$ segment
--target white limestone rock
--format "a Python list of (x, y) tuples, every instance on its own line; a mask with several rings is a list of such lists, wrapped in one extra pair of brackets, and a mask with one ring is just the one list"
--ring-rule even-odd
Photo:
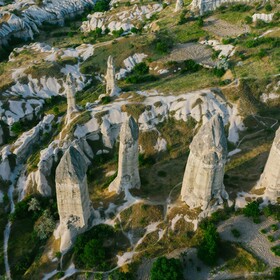
[(182, 201), (185, 201), (187, 205), (191, 208), (201, 207), (202, 211), (210, 207), (210, 201), (214, 201), (215, 206), (223, 203), (223, 199), (228, 199), (228, 195), (225, 190), (223, 182), (224, 174), (224, 168), (226, 163), (227, 153), (227, 143), (222, 118), (218, 115), (214, 115), (206, 124), (202, 126), (194, 138), (190, 146), (190, 152), (185, 171), (181, 192)]
[(67, 251), (72, 245), (76, 236), (87, 229), (89, 225), (91, 214), (91, 209), (87, 183), (87, 163), (79, 151), (72, 146), (70, 146), (63, 156), (56, 170), (56, 187), (58, 210), (60, 221), (60, 225), (56, 232), (57, 237), (61, 237), (61, 243), (60, 248), (61, 252)]
[[(45, 22), (52, 24), (56, 24), (63, 25), (65, 18), (73, 17), (80, 13), (82, 13), (86, 7), (94, 4), (93, 0), (62, 0), (58, 1), (54, 0), (44, 1), (43, 5), (38, 6), (33, 3), (30, 5), (24, 1), (15, 1), (4, 10), (0, 10), (0, 45), (5, 45), (12, 36), (26, 40), (33, 39), (35, 34), (39, 34), (39, 27)], [(15, 9), (21, 14), (18, 16), (13, 12)]]
[(67, 76), (66, 80), (67, 88), (66, 96), (67, 98), (67, 111), (66, 120), (66, 124), (69, 124), (71, 121), (74, 113), (77, 112), (78, 112), (78, 110), (76, 106), (75, 95), (75, 82), (71, 73), (70, 72)]
[(265, 197), (266, 197), (273, 202), (276, 202), (278, 197), (280, 197), (280, 128), (276, 131), (276, 135), (272, 145), (266, 165), (263, 173), (258, 184), (258, 188), (265, 188)]
[(184, 1), (182, 0), (177, 0), (176, 3), (175, 10), (173, 11), (177, 12), (181, 11), (183, 9), (184, 5)]
[(110, 96), (118, 96), (120, 92), (120, 90), (117, 85), (116, 82), (115, 73), (115, 69), (112, 56), (109, 56), (108, 58), (107, 65), (106, 82), (106, 94)]
[(252, 16), (253, 22), (256, 22), (257, 20), (261, 20), (267, 23), (271, 22), (273, 19), (274, 13), (268, 14), (260, 13), (262, 14), (255, 14)]
[(9, 155), (11, 155), (10, 147), (9, 145), (4, 147), (3, 147), (1, 151), (0, 152), (0, 177), (5, 181), (6, 181), (10, 180), (11, 172), (11, 167), (9, 159)]
[(140, 179), (138, 165), (138, 143), (139, 131), (138, 126), (131, 115), (122, 125), (120, 133), (119, 159), (118, 162), (118, 172), (117, 176), (113, 182), (109, 186), (109, 191), (119, 193), (124, 190), (135, 188), (139, 189), (141, 184)]

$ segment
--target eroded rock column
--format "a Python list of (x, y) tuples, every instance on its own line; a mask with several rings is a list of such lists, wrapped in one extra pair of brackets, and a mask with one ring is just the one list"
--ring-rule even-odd
[(67, 90), (66, 92), (67, 96), (67, 111), (66, 120), (66, 124), (69, 124), (73, 116), (73, 113), (77, 112), (78, 110), (76, 106), (75, 93), (75, 82), (72, 75), (69, 73), (67, 76), (66, 80)]
[(117, 85), (116, 83), (115, 74), (115, 69), (112, 56), (110, 56), (108, 57), (107, 66), (106, 81), (106, 94), (110, 96), (116, 96), (119, 94), (120, 90)]
[(184, 6), (184, 1), (182, 0), (177, 0), (176, 3), (175, 10), (173, 11), (177, 12), (182, 10)]
[(60, 220), (60, 225), (58, 229), (58, 234), (61, 238), (61, 251), (66, 251), (72, 245), (76, 235), (86, 230), (88, 226), (91, 213), (91, 209), (86, 176), (87, 166), (86, 162), (82, 155), (72, 145), (64, 154), (56, 170), (56, 188), (58, 209)]
[(119, 194), (122, 190), (134, 188), (140, 188), (141, 183), (140, 182), (139, 170), (138, 165), (138, 141), (139, 131), (138, 126), (131, 115), (122, 125), (120, 133), (119, 159), (118, 162), (118, 174), (114, 181), (109, 185), (109, 191), (114, 191)]
[(228, 199), (228, 195), (225, 190), (223, 182), (225, 165), (227, 156), (227, 142), (224, 130), (223, 121), (219, 115), (215, 115), (205, 124), (201, 128), (194, 138), (190, 146), (190, 152), (185, 171), (181, 192), (181, 197), (184, 202), (192, 208), (200, 207), (204, 210), (211, 206), (209, 204), (217, 205), (223, 203), (223, 199)]
[(258, 184), (259, 189), (260, 188), (265, 188), (265, 196), (270, 200), (273, 202), (277, 201), (277, 197), (280, 197), (280, 128), (276, 131), (276, 135), (272, 145), (266, 165), (263, 173)]

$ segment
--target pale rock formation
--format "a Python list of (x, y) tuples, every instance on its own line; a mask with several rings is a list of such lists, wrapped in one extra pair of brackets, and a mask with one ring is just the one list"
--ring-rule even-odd
[[(45, 22), (55, 24), (63, 25), (65, 18), (73, 17), (80, 13), (82, 13), (86, 7), (94, 4), (93, 0), (61, 0), (59, 1), (53, 0), (44, 1), (43, 5), (31, 5), (23, 1), (15, 1), (10, 5), (7, 6), (5, 10), (1, 9), (0, 12), (0, 45), (7, 44), (9, 39), (13, 36), (24, 40), (33, 39), (35, 34), (39, 33), (39, 27)], [(14, 9), (18, 11), (19, 16), (13, 13)]]
[(109, 186), (109, 191), (115, 191), (117, 194), (124, 190), (134, 188), (140, 188), (141, 182), (140, 184), (140, 179), (138, 165), (138, 141), (139, 131), (138, 126), (131, 115), (122, 125), (120, 133), (119, 159), (118, 162), (118, 172), (117, 176), (113, 182)]
[(73, 113), (77, 112), (78, 110), (76, 106), (75, 95), (75, 82), (71, 73), (69, 73), (66, 78), (67, 90), (66, 94), (67, 96), (67, 111), (66, 120), (66, 124), (68, 124), (71, 122), (73, 115)]
[(182, 0), (177, 0), (176, 3), (175, 10), (173, 11), (177, 12), (182, 10), (184, 6), (184, 1)]
[(185, 171), (181, 192), (181, 197), (184, 202), (192, 208), (200, 207), (204, 210), (210, 207), (210, 201), (214, 201), (215, 205), (222, 204), (224, 199), (228, 199), (228, 195), (225, 190), (223, 182), (224, 174), (224, 168), (226, 163), (227, 153), (227, 143), (222, 118), (218, 115), (214, 115), (206, 124), (202, 126), (194, 138), (190, 146), (190, 152)]
[(193, 0), (191, 4), (191, 7), (192, 11), (199, 12), (201, 15), (207, 12), (208, 11), (213, 11), (217, 9), (220, 6), (224, 4), (243, 3), (249, 2), (253, 2), (255, 0), (248, 0), (244, 1), (236, 0), (198, 0)]
[(92, 14), (87, 16), (88, 20), (83, 22), (81, 27), (81, 31), (86, 33), (96, 29), (97, 28), (101, 28), (104, 33), (107, 27), (111, 33), (114, 31), (118, 31), (123, 28), (124, 33), (130, 32), (132, 28), (137, 27), (139, 23), (144, 21), (145, 19), (149, 19), (154, 14), (162, 10), (162, 4), (156, 4), (142, 5), (134, 4), (132, 7), (126, 8), (120, 12), (111, 14), (107, 12), (101, 13), (103, 12), (96, 12)]
[(9, 159), (9, 155), (11, 155), (10, 147), (9, 145), (4, 147), (3, 147), (1, 151), (0, 152), (0, 177), (5, 181), (9, 180), (11, 175), (11, 168)]
[(56, 232), (57, 237), (61, 237), (61, 243), (60, 248), (61, 252), (67, 251), (73, 243), (76, 236), (87, 229), (90, 221), (91, 211), (90, 201), (89, 197), (86, 172), (87, 170), (87, 164), (80, 152), (72, 146), (70, 146), (63, 156), (56, 170), (56, 188), (58, 209), (60, 220), (60, 225)]
[(273, 19), (274, 13), (268, 14), (260, 13), (262, 14), (255, 14), (252, 16), (253, 22), (256, 22), (257, 20), (261, 20), (267, 23), (271, 22)]
[(277, 201), (277, 197), (280, 197), (280, 128), (276, 131), (276, 135), (272, 145), (266, 165), (263, 173), (258, 184), (259, 189), (260, 188), (266, 188), (265, 193), (265, 197), (266, 197), (273, 202)]
[(23, 133), (16, 141), (12, 146), (13, 152), (13, 154), (17, 156), (17, 163), (23, 163), (27, 159), (28, 155), (32, 152), (33, 146), (36, 143), (40, 140), (41, 134), (41, 133), (48, 132), (51, 128), (51, 124), (54, 118), (54, 115), (46, 115), (40, 123), (30, 130), (26, 132)]
[(132, 71), (136, 64), (141, 63), (147, 56), (146, 54), (142, 53), (135, 53), (134, 55), (130, 56), (123, 61), (123, 63), (125, 66), (125, 68), (121, 68), (119, 72), (117, 73), (116, 74), (116, 79), (118, 80), (125, 77), (126, 75)]
[(108, 57), (107, 65), (106, 82), (106, 94), (110, 96), (116, 96), (119, 94), (120, 90), (117, 85), (116, 82), (115, 73), (115, 69), (113, 61), (113, 57), (111, 56)]

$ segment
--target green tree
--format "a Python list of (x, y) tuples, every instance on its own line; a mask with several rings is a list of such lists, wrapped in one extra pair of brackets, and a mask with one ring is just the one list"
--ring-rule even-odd
[(204, 230), (203, 234), (203, 238), (198, 248), (198, 257), (205, 263), (209, 265), (215, 265), (217, 261), (218, 257), (218, 250), (219, 234), (218, 234), (215, 226), (211, 223), (209, 223)]
[(149, 67), (145, 62), (141, 62), (141, 63), (136, 64), (133, 69), (133, 73), (139, 75), (144, 75), (149, 73)]
[(87, 243), (84, 248), (84, 251), (81, 257), (81, 258), (83, 262), (87, 268), (100, 267), (104, 263), (105, 259), (105, 248), (104, 250), (103, 245), (99, 240), (95, 239), (93, 239)]
[(173, 259), (168, 259), (165, 257), (159, 257), (153, 264), (151, 271), (151, 280), (182, 280), (183, 278), (183, 273), (181, 264), (179, 260), (177, 259), (171, 258)]

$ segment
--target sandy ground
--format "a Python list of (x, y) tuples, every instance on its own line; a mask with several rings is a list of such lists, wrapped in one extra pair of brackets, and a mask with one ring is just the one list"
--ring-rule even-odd
[(213, 61), (211, 57), (213, 52), (211, 48), (201, 44), (192, 42), (193, 43), (179, 44), (172, 50), (172, 51), (169, 56), (165, 57), (163, 60), (163, 62), (171, 61), (175, 61), (180, 62), (188, 59), (192, 59), (196, 61), (198, 63), (211, 66), (211, 67), (215, 66), (215, 62)]
[(213, 34), (219, 37), (223, 37), (230, 36), (228, 37), (234, 36), (234, 37), (244, 33), (250, 32), (250, 28), (246, 25), (240, 26), (228, 23), (228, 22), (218, 19), (215, 17), (209, 17), (209, 18), (205, 20), (204, 29)]

